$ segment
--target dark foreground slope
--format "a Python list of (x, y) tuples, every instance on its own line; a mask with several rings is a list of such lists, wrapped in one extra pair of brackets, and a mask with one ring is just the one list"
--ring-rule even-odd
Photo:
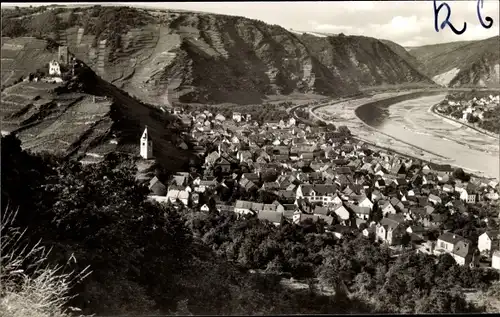
[[(2, 174), (2, 197), (2, 213), (8, 205), (18, 211), (15, 225), (27, 229), (25, 237), (20, 243), (34, 243), (42, 239), (42, 243), (52, 249), (46, 264), (62, 264), (64, 273), (73, 270), (78, 272), (89, 265), (92, 273), (73, 288), (71, 305), (83, 309), (83, 314), (110, 315), (206, 314), (225, 315), (391, 313), (454, 313), (474, 311), (457, 288), (487, 288), (491, 281), (498, 278), (498, 272), (460, 266), (447, 254), (437, 258), (424, 254), (407, 253), (393, 259), (388, 248), (361, 235), (345, 235), (343, 239), (337, 239), (325, 229), (321, 222), (300, 225), (285, 223), (278, 227), (254, 217), (238, 217), (232, 212), (202, 212), (191, 209), (149, 203), (146, 199), (147, 187), (135, 183), (134, 162), (130, 158), (110, 155), (102, 162), (92, 166), (59, 160), (48, 156), (33, 156), (21, 151), (20, 143), (13, 135), (1, 138)], [(286, 274), (302, 281), (303, 290), (290, 289), (286, 284), (297, 284), (290, 280), (283, 281), (277, 274)], [(23, 272), (30, 276), (35, 268), (43, 269), (46, 265), (30, 266), (32, 262), (26, 261)], [(252, 274), (249, 268), (267, 274)], [(2, 234), (9, 235), (11, 231), (7, 228)]]
[[(120, 7), (95, 7), (88, 8), (24, 9), (16, 13), (2, 9), (3, 21), (3, 39), (5, 48), (13, 59), (25, 47), (23, 36), (47, 36), (69, 47), (70, 51), (96, 71), (98, 75), (142, 100), (152, 104), (164, 104), (172, 101), (213, 103), (228, 102), (242, 104), (259, 103), (268, 96), (285, 95), (292, 92), (321, 94), (331, 96), (351, 95), (357, 92), (360, 87), (415, 83), (427, 84), (432, 83), (383, 43), (372, 38), (335, 36), (329, 37), (300, 36), (281, 27), (246, 18), (195, 12), (164, 10), (149, 10)], [(7, 71), (15, 71), (15, 66), (1, 60), (6, 66), (2, 82), (8, 77)]]
[[(147, 187), (135, 183), (134, 161), (111, 154), (102, 162), (92, 166), (60, 161), (49, 156), (33, 156), (21, 151), (20, 142), (11, 135), (1, 138), (2, 162), (2, 184), (9, 183), (2, 187), (2, 212), (8, 206), (18, 211), (14, 225), (28, 230), (20, 244), (32, 243), (42, 239), (42, 244), (53, 249), (43, 266), (61, 264), (64, 268), (59, 272), (80, 271), (90, 265), (91, 274), (72, 288), (72, 295), (76, 295), (69, 304), (82, 309), (84, 314), (115, 315), (196, 314), (224, 315), (315, 314), (369, 312), (368, 306), (355, 299), (321, 295), (312, 289), (295, 291), (281, 286), (279, 277), (255, 275), (217, 255), (211, 246), (193, 235), (187, 223), (188, 219), (195, 212), (151, 203), (146, 200)], [(257, 225), (256, 231), (274, 225), (255, 222), (237, 221), (234, 214), (226, 214), (214, 219), (214, 223), (229, 224), (236, 226)], [(30, 261), (25, 261), (25, 274), (34, 274)], [(8, 235), (10, 227), (1, 232)], [(73, 255), (76, 260), (67, 261)], [(48, 294), (32, 294), (42, 296)]]

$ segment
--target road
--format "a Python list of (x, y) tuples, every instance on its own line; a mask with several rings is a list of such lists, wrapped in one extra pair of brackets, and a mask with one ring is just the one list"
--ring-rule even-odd
[(312, 115), (319, 119), (326, 116), (334, 116), (334, 125), (346, 125), (354, 135), (363, 140), (413, 156), (417, 156), (428, 161), (461, 167), (465, 170), (481, 176), (499, 179), (499, 147), (498, 140), (458, 124), (453, 124), (433, 114), (430, 109), (435, 104), (444, 99), (446, 93), (433, 96), (419, 98), (391, 105), (388, 109), (388, 114), (383, 124), (375, 128), (368, 125), (356, 116), (354, 110), (363, 104), (406, 93), (386, 93), (364, 98), (312, 108)]

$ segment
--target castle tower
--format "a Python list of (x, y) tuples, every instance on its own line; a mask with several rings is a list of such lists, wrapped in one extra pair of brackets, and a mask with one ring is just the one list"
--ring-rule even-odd
[(66, 46), (59, 46), (58, 49), (58, 57), (59, 63), (64, 65), (68, 65), (69, 60), (68, 47)]
[(140, 140), (140, 156), (145, 159), (151, 159), (153, 156), (153, 145), (152, 141), (150, 137), (146, 126), (142, 136)]
[(59, 63), (57, 61), (53, 60), (49, 63), (49, 75), (56, 76), (61, 76), (61, 72)]

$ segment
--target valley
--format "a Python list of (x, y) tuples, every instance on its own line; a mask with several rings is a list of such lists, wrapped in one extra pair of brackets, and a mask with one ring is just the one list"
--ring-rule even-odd
[[(49, 38), (67, 47), (72, 54), (91, 68), (102, 78), (143, 101), (156, 106), (168, 105), (174, 103), (231, 103), (240, 105), (261, 103), (270, 98), (281, 98), (291, 94), (318, 94), (330, 97), (338, 97), (358, 93), (360, 89), (373, 86), (394, 85), (412, 85), (435, 86), (434, 82), (383, 42), (373, 38), (357, 36), (339, 36), (329, 37), (317, 34), (296, 34), (276, 25), (270, 25), (260, 21), (241, 17), (173, 10), (142, 10), (131, 8), (97, 7), (47, 10), (34, 15), (11, 18), (24, 27), (13, 31), (5, 26), (2, 39), (2, 55), (9, 59), (2, 59), (2, 85), (10, 85), (24, 74), (44, 65), (53, 53), (38, 37)], [(49, 20), (61, 21), (46, 30), (39, 30), (39, 24)], [(34, 63), (28, 63), (28, 56), (38, 56)], [(7, 13), (3, 13), (5, 22), (9, 20)]]
[[(498, 101), (499, 59), (498, 38), (406, 48), (400, 43), (427, 43), (403, 26), (405, 11), (385, 23), (396, 24), (401, 37), (387, 35), (397, 42), (378, 38), (388, 33), (371, 21), (350, 20), (345, 11), (326, 12), (335, 25), (310, 23), (317, 30), (351, 30), (353, 34), (298, 31), (252, 18), (194, 11), (130, 7), (109, 4), (86, 6), (48, 5), (2, 8), (1, 79), (2, 216), (0, 220), (2, 263), (0, 273), (0, 316), (72, 316), (77, 313), (100, 316), (166, 315), (251, 315), (393, 313), (467, 313), (496, 311), (500, 275), (499, 186)], [(307, 3), (298, 16), (320, 20), (319, 12), (306, 14)], [(372, 37), (355, 27), (357, 22), (368, 23)], [(376, 4), (369, 16), (379, 18), (381, 4)], [(458, 117), (479, 127), (467, 126), (447, 115)], [(484, 299), (469, 295), (482, 290)]]

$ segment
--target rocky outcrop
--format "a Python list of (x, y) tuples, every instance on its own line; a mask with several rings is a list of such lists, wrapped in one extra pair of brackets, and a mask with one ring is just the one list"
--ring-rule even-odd
[(424, 67), (424, 65), (404, 47), (394, 42), (388, 40), (382, 39), (380, 41), (385, 44), (398, 55), (413, 68), (422, 74), (422, 75), (427, 76), (423, 71)]
[(465, 67), (461, 69), (455, 77), (450, 81), (449, 86), (452, 87), (477, 86), (482, 87), (500, 87), (500, 59), (499, 57), (500, 51), (495, 52), (497, 53), (489, 52), (484, 54), (470, 65), (464, 65)]
[(423, 66), (421, 71), (433, 78), (440, 84), (451, 87), (465, 87), (469, 86), (488, 87), (500, 87), (499, 74), (500, 53), (499, 46), (500, 37), (496, 36), (488, 39), (476, 41), (455, 42), (411, 48), (409, 53), (416, 57)]
[(372, 38), (360, 36), (348, 36), (340, 35), (323, 38), (305, 34), (300, 36), (302, 40), (323, 65), (325, 65), (329, 70), (352, 83), (357, 83), (363, 87), (390, 85), (413, 84), (420, 83), (432, 85), (433, 81), (416, 69), (407, 61), (382, 41)]

